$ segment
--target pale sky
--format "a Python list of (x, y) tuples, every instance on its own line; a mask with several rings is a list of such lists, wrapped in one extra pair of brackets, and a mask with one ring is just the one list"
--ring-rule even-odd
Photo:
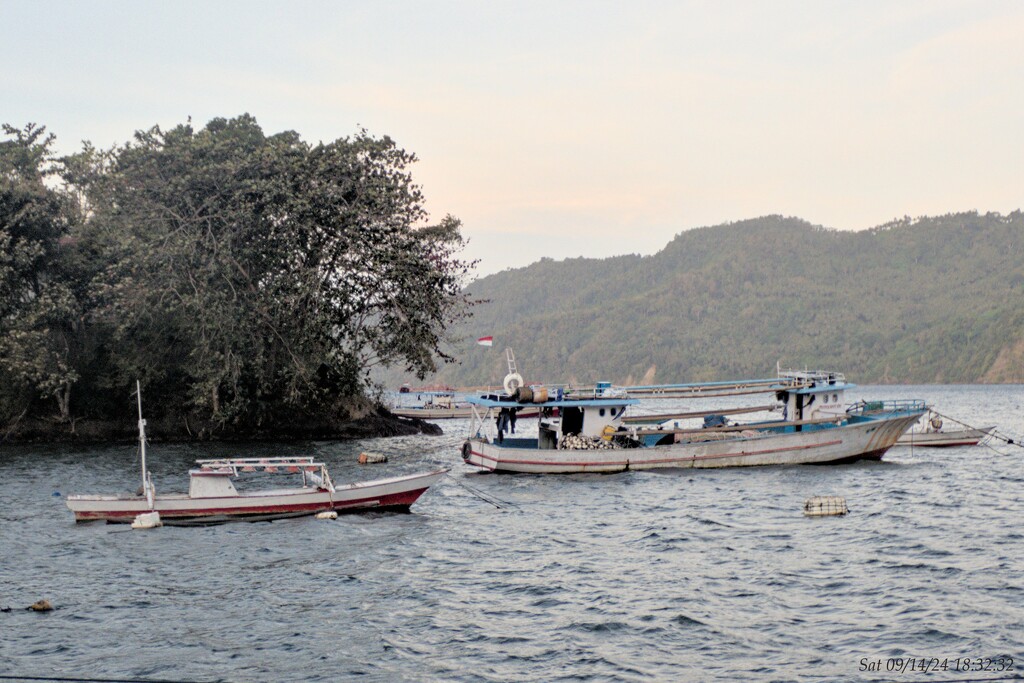
[(125, 142), (138, 129), (252, 113), (267, 134), (293, 129), (311, 143), (352, 135), (362, 126), (376, 136), (388, 135), (421, 159), (412, 169), (435, 221), (450, 213), (462, 220), (480, 276), (540, 259), (656, 252), (681, 230), (770, 214), (795, 216), (835, 229), (865, 229), (898, 217), (975, 210), (1007, 212), (1024, 207), (1024, 0), (563, 2), (301, 1), (49, 2), (45, 0), (0, 0), (0, 121), (19, 126), (35, 121), (57, 134), (59, 152), (75, 152), (83, 139), (102, 147)]

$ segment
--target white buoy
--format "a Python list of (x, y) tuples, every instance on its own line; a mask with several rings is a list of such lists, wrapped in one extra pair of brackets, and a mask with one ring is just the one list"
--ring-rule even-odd
[(326, 519), (330, 520), (337, 519), (338, 515), (336, 511), (330, 510), (332, 511), (325, 511), (317, 513), (315, 516), (318, 519)]
[(159, 512), (155, 511), (150, 512), (137, 515), (131, 525), (131, 528), (136, 529), (148, 529), (162, 526), (162, 521), (160, 517)]
[(815, 496), (805, 500), (804, 509), (805, 516), (836, 516), (845, 515), (849, 512), (845, 498), (840, 496)]

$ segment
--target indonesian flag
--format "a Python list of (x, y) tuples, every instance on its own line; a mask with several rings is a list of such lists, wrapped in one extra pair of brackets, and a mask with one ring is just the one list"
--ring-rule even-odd
[(478, 338), (477, 343), (480, 345), (489, 347), (493, 345), (493, 336), (486, 336), (484, 337)]

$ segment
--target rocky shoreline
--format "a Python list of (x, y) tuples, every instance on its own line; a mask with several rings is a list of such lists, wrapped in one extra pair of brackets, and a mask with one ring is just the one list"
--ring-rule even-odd
[[(416, 435), (440, 435), (444, 431), (435, 424), (415, 418), (398, 417), (383, 406), (379, 405), (361, 417), (330, 422), (321, 420), (295, 421), (265, 429), (233, 430), (229, 427), (194, 421), (185, 416), (171, 416), (148, 419), (146, 428), (147, 438), (150, 442), (274, 441), (344, 440)], [(20, 420), (0, 428), (0, 444), (51, 443), (76, 443), (85, 444), (132, 441), (138, 439), (138, 428), (135, 420), (97, 420), (82, 418), (69, 423), (33, 418)]]

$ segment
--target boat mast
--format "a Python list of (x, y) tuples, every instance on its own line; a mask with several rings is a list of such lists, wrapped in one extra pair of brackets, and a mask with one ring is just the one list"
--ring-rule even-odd
[(139, 380), (136, 381), (137, 389), (138, 423), (140, 444), (141, 464), (141, 470), (143, 490), (146, 497), (150, 509), (152, 510), (154, 506), (154, 498), (151, 481), (147, 473), (146, 460), (146, 443), (145, 432), (146, 420), (142, 417), (141, 396), (141, 389)]

